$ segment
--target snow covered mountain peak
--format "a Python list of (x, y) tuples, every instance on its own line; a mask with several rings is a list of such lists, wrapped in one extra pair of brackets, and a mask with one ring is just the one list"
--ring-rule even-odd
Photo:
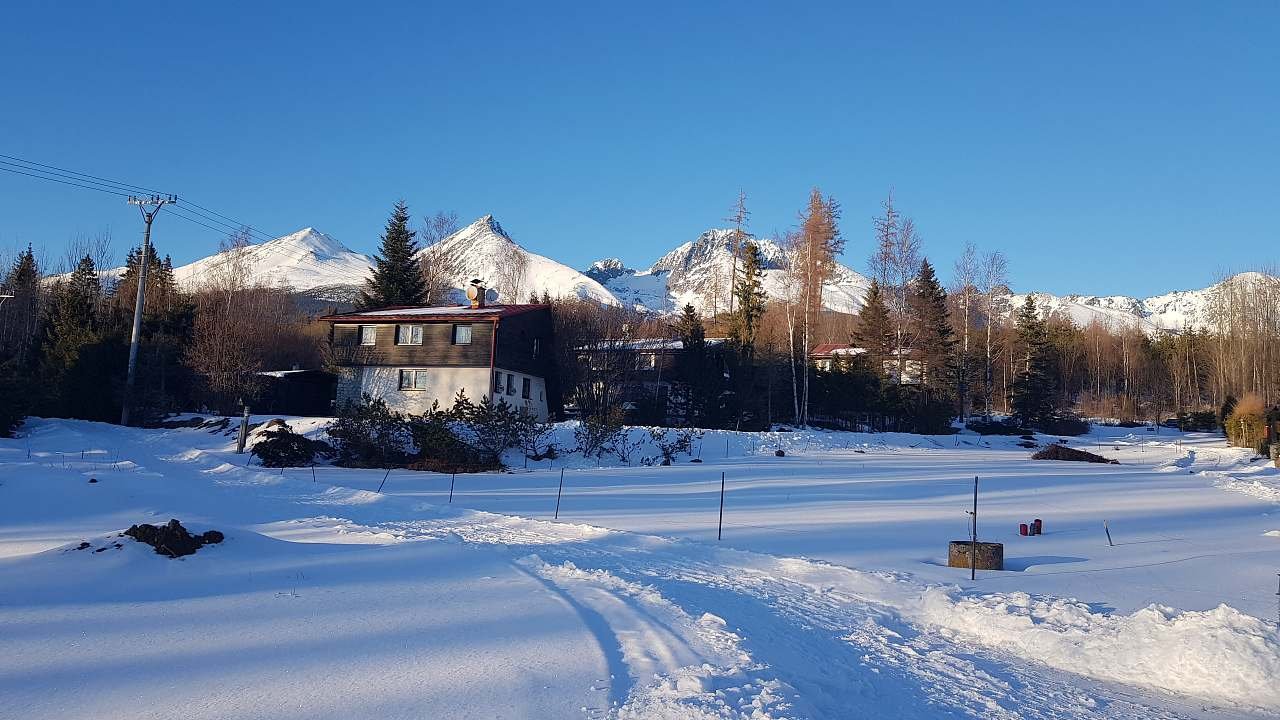
[(277, 243), (280, 247), (298, 248), (320, 259), (338, 257), (344, 254), (353, 252), (340, 242), (328, 235), (312, 227), (305, 227), (293, 233), (276, 238), (266, 242), (262, 246), (270, 246)]
[(636, 270), (626, 267), (620, 258), (607, 258), (595, 262), (583, 273), (602, 284), (624, 275), (634, 275)]
[(486, 214), (467, 226), (422, 251), (423, 258), (443, 271), (452, 287), (462, 289), (473, 279), (481, 279), (492, 290), (497, 292), (499, 302), (507, 303), (522, 302), (548, 294), (554, 297), (578, 297), (612, 305), (618, 304), (617, 298), (594, 279), (547, 257), (530, 252), (515, 242), (491, 214)]

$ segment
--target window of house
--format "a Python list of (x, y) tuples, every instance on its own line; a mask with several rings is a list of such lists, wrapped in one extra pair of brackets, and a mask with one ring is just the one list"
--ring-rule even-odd
[(397, 325), (396, 338), (397, 345), (421, 345), (423, 336), (423, 325)]
[(532, 357), (536, 359), (540, 354), (540, 338), (533, 338), (532, 345)]
[(428, 370), (423, 370), (403, 369), (399, 371), (399, 390), (423, 390), (427, 389), (429, 381)]
[(471, 344), (472, 340), (472, 326), (468, 324), (464, 325), (460, 324), (453, 326), (453, 344), (458, 345), (464, 345)]
[(496, 395), (502, 392), (503, 386), (503, 372), (494, 372), (492, 393)]
[(359, 326), (359, 343), (363, 346), (372, 346), (376, 344), (376, 326), (369, 325)]
[(510, 396), (515, 394), (515, 375), (508, 372), (506, 379), (506, 394)]
[(524, 399), (531, 399), (531, 378), (522, 378), (521, 397)]

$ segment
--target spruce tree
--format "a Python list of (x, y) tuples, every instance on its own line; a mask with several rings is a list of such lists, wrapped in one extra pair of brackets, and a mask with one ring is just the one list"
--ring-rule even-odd
[(1029, 293), (1017, 316), (1016, 333), (1017, 369), (1012, 389), (1012, 407), (1015, 419), (1021, 424), (1030, 426), (1041, 425), (1053, 419), (1056, 392), (1052, 358), (1046, 325), (1039, 315), (1034, 298)]
[(912, 303), (916, 325), (916, 358), (921, 364), (923, 389), (934, 398), (949, 396), (955, 386), (957, 378), (957, 368), (955, 350), (956, 342), (950, 322), (946, 291), (941, 286), (929, 261), (925, 258), (921, 263), (917, 279), (912, 288)]
[(409, 229), (409, 215), (405, 201), (398, 201), (382, 235), (379, 254), (374, 258), (374, 266), (359, 300), (359, 307), (366, 309), (391, 306), (412, 306), (424, 304), (427, 300), (427, 290), (417, 256), (419, 250), (414, 231)]
[(882, 289), (878, 281), (873, 279), (864, 300), (864, 304), (858, 315), (852, 339), (854, 344), (866, 351), (869, 369), (878, 377), (884, 377), (886, 362), (890, 359), (894, 344), (894, 331)]
[(765, 309), (766, 297), (762, 284), (763, 261), (759, 248), (754, 242), (748, 241), (741, 248), (742, 260), (741, 271), (734, 285), (735, 302), (730, 321), (730, 338), (735, 355), (734, 360), (736, 366), (732, 374), (735, 381), (734, 407), (735, 420), (734, 429), (740, 429), (750, 406), (757, 404), (758, 398), (753, 390), (756, 374), (755, 349), (757, 329)]
[(109, 382), (104, 368), (94, 363), (85, 363), (81, 357), (83, 349), (99, 340), (97, 313), (101, 292), (101, 286), (93, 260), (87, 255), (79, 261), (75, 271), (55, 288), (45, 323), (39, 367), (40, 385), (45, 394), (42, 411), (52, 415), (101, 419), (104, 413), (88, 408), (99, 408), (105, 399), (109, 405), (109, 395), (103, 392), (103, 386)]
[[(159, 313), (168, 309), (177, 287), (173, 279), (171, 260), (167, 265), (158, 257), (154, 244), (147, 247), (147, 284), (144, 311), (144, 319), (152, 319)], [(127, 253), (124, 272), (112, 291), (112, 303), (127, 317), (131, 316), (136, 300), (137, 286), (142, 264), (142, 248), (138, 246), (133, 248)]]
[(34, 350), (38, 349), (41, 296), (40, 269), (30, 244), (24, 253), (20, 253), (5, 276), (2, 289), (15, 297), (0, 305), (0, 353), (15, 363), (15, 367), (24, 372), (30, 371), (36, 357)]
[(739, 352), (749, 359), (754, 353), (756, 332), (760, 319), (763, 315), (767, 298), (762, 285), (763, 260), (759, 248), (754, 242), (748, 241), (741, 247), (742, 267), (734, 286), (734, 309), (731, 319), (730, 336)]
[(39, 270), (30, 244), (25, 252), (20, 253), (4, 279), (4, 286), (11, 291), (15, 291), (34, 288), (39, 279)]
[(683, 390), (683, 411), (685, 423), (691, 426), (697, 426), (704, 421), (710, 412), (712, 399), (716, 395), (719, 384), (712, 374), (714, 369), (705, 339), (705, 331), (702, 320), (692, 304), (686, 304), (672, 329), (682, 341), (682, 349), (676, 363), (676, 373)]

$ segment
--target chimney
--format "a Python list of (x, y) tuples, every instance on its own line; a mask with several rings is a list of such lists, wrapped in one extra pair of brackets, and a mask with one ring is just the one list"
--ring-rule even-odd
[(467, 298), (469, 299), (471, 308), (476, 309), (485, 307), (485, 301), (486, 289), (483, 283), (480, 279), (472, 279), (466, 291)]

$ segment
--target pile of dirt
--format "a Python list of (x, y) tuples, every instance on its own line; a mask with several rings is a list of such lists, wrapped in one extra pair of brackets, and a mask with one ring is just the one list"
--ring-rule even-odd
[(1032, 455), (1033, 460), (1055, 460), (1113, 464), (1119, 464), (1117, 460), (1109, 459), (1086, 451), (1070, 448), (1060, 444), (1053, 444)]
[(193, 535), (183, 527), (177, 519), (172, 519), (163, 526), (144, 524), (132, 526), (123, 534), (153, 547), (157, 554), (165, 555), (171, 558), (175, 558), (193, 554), (203, 545), (220, 543), (225, 538), (222, 532), (211, 530), (199, 535)]

